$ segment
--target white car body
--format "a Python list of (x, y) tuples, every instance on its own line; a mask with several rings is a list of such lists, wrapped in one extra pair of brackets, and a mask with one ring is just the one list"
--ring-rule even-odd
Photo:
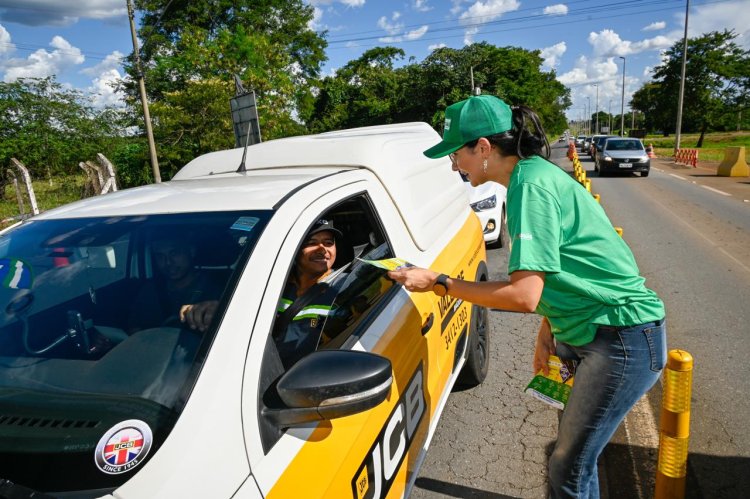
[(489, 181), (474, 187), (468, 182), (464, 182), (470, 202), (471, 207), (477, 215), (480, 221), (484, 235), (484, 239), (487, 244), (496, 244), (501, 247), (505, 247), (508, 243), (502, 239), (508, 231), (504, 231), (505, 221), (505, 209), (507, 189), (503, 185), (493, 181)]
[[(247, 171), (237, 172), (243, 152), (242, 148), (206, 154), (190, 162), (170, 181), (98, 196), (48, 211), (6, 231), (0, 249), (7, 260), (8, 247), (17, 249), (43, 227), (64, 226), (27, 251), (26, 263), (16, 254), (19, 272), (35, 263), (34, 283), (23, 290), (0, 287), (5, 313), (0, 324), (0, 393), (21, 393), (15, 401), (0, 400), (0, 411), (40, 412), (36, 421), (57, 418), (60, 411), (81, 425), (5, 425), (0, 434), (0, 476), (18, 485), (54, 494), (138, 498), (404, 497), (409, 495), (453, 384), (470, 369), (471, 380), (480, 383), (486, 373), (485, 311), (455, 298), (428, 293), (409, 293), (382, 274), (355, 298), (376, 296), (364, 311), (338, 304), (352, 318), (340, 343), (311, 353), (289, 369), (282, 369), (272, 340), (280, 299), (308, 231), (323, 216), (332, 216), (337, 222), (351, 220), (349, 235), (365, 220), (371, 233), (364, 242), (418, 266), (434, 268), (466, 280), (487, 279), (486, 256), (478, 220), (472, 213), (460, 179), (451, 170), (449, 159), (429, 160), (421, 152), (441, 139), (426, 123), (413, 123), (342, 131), (266, 142), (247, 148)], [(109, 304), (101, 276), (111, 271), (148, 273), (148, 247), (140, 244), (141, 234), (128, 238), (127, 251), (121, 251), (120, 238), (102, 238), (121, 224), (128, 224), (122, 233), (153, 218), (191, 223), (195, 217), (227, 214), (231, 224), (219, 228), (235, 235), (240, 256), (229, 261), (225, 269), (231, 272), (210, 329), (200, 335), (180, 327), (158, 326), (127, 335), (98, 358), (57, 355), (54, 348), (43, 351), (45, 330), (63, 335), (61, 346), (99, 326), (122, 326), (89, 321), (78, 326), (71, 319), (70, 308), (127, 307), (134, 294), (122, 294)], [(336, 397), (330, 394), (318, 405), (290, 405), (280, 384), (312, 363), (312, 359), (349, 359), (354, 370), (364, 357), (388, 360), (389, 380), (367, 390)], [(153, 434), (154, 449), (129, 451), (125, 444), (142, 445), (144, 440), (118, 440), (114, 466), (98, 461), (119, 435), (112, 431), (135, 420), (141, 436)], [(348, 269), (352, 290), (373, 267), (352, 257)], [(44, 445), (48, 436), (54, 465), (46, 466), (23, 442)], [(211, 250), (220, 247), (211, 232), (200, 233), (198, 243)], [(77, 413), (81, 394), (96, 406), (98, 413)], [(342, 366), (320, 363), (314, 375), (324, 377)], [(47, 408), (49, 397), (71, 397), (72, 402)], [(80, 297), (64, 284), (83, 277)], [(350, 219), (355, 202), (369, 218)], [(180, 342), (186, 335), (198, 344), (196, 353)], [(344, 410), (336, 416), (322, 417), (331, 406)], [(252, 221), (248, 209), (265, 218)], [(370, 404), (352, 411), (352, 402)], [(168, 344), (164, 359), (156, 349)]]

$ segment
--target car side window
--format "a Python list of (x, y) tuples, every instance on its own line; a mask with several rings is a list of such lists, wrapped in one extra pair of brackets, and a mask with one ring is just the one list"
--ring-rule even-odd
[[(362, 261), (390, 258), (394, 256), (383, 230), (382, 225), (367, 195), (361, 194), (336, 205), (320, 215), (309, 229), (306, 238), (299, 243), (294, 262), (291, 262), (285, 287), (279, 299), (272, 335), (282, 363), (286, 369), (311, 352), (320, 349), (342, 348), (393, 284), (386, 276), (386, 271)], [(327, 264), (329, 268), (323, 276), (314, 281), (310, 280), (310, 267)], [(333, 235), (333, 241), (326, 240)]]

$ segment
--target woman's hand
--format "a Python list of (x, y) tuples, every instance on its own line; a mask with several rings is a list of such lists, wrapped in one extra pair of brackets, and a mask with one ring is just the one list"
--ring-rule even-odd
[(205, 332), (208, 328), (218, 307), (218, 301), (214, 300), (210, 300), (193, 304), (183, 305), (180, 309), (180, 318), (181, 322), (186, 323), (191, 329)]
[(402, 284), (408, 291), (415, 292), (423, 292), (432, 291), (436, 280), (439, 274), (430, 270), (417, 267), (410, 267), (406, 268), (388, 271), (388, 276), (394, 280)]
[(550, 373), (548, 363), (549, 356), (555, 354), (555, 345), (554, 338), (551, 332), (551, 327), (547, 318), (543, 316), (537, 338), (533, 362), (533, 368), (534, 374), (538, 373), (541, 369), (545, 375)]

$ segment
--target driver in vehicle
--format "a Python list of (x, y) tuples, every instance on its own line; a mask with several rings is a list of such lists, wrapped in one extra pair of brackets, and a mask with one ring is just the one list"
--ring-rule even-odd
[(342, 232), (334, 227), (332, 220), (320, 218), (308, 233), (298, 253), (292, 270), (278, 306), (274, 337), (283, 364), (287, 368), (328, 340), (323, 333), (323, 325), (331, 309), (338, 290), (334, 283), (339, 281), (345, 267), (332, 271), (337, 256), (336, 239), (344, 238)]
[(141, 288), (131, 307), (128, 323), (128, 333), (132, 334), (140, 330), (162, 326), (180, 326), (181, 310), (187, 304), (218, 300), (223, 288), (195, 267), (196, 246), (189, 236), (180, 234), (156, 234), (151, 243), (151, 254), (157, 274)]

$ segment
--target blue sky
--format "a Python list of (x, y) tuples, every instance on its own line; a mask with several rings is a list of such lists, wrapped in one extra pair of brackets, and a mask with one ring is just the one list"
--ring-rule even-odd
[[(572, 119), (581, 118), (589, 102), (593, 113), (598, 102), (599, 109), (619, 114), (622, 85), (622, 55), (625, 59), (625, 88), (626, 110), (629, 96), (650, 78), (650, 70), (660, 62), (662, 52), (683, 36), (686, 0), (575, 0), (566, 2), (531, 0), (304, 0), (315, 8), (312, 29), (327, 30), (328, 48), (324, 74), (330, 74), (371, 47), (389, 45), (402, 48), (410, 58), (421, 61), (437, 46), (460, 48), (470, 43), (484, 41), (500, 46), (514, 46), (541, 51), (547, 69), (554, 69), (559, 80), (570, 88), (573, 104), (567, 114)], [(124, 75), (119, 59), (132, 50), (124, 0), (0, 0), (0, 78), (8, 82), (20, 77), (56, 75), (59, 81), (91, 94), (97, 105), (118, 104), (119, 97), (108, 84)], [(735, 41), (750, 50), (750, 0), (691, 0), (689, 19), (689, 37), (714, 30), (733, 29), (741, 36)]]

